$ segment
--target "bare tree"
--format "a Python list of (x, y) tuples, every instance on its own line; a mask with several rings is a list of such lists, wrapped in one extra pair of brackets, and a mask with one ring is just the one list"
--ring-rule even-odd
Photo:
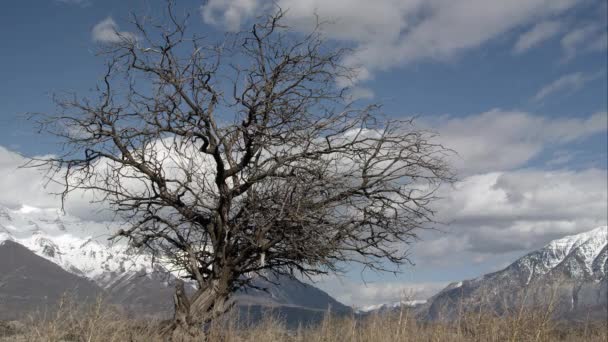
[(354, 71), (339, 64), (347, 50), (335, 48), (325, 43), (318, 25), (308, 35), (296, 34), (282, 24), (283, 11), (259, 20), (250, 30), (228, 37), (219, 45), (187, 32), (185, 19), (176, 18), (170, 4), (167, 23), (158, 24), (133, 16), (138, 38), (129, 35), (106, 48), (107, 71), (93, 97), (63, 96), (58, 99), (58, 113), (38, 117), (42, 130), (59, 136), (66, 146), (62, 155), (42, 159), (34, 164), (49, 167), (49, 177), (64, 184), (64, 197), (74, 190), (93, 191), (129, 224), (115, 235), (168, 260), (196, 285), (196, 292), (188, 297), (178, 285), (174, 319), (166, 332), (175, 340), (193, 333), (200, 326), (227, 311), (231, 292), (251, 285), (252, 275), (264, 275), (264, 269), (287, 275), (309, 276), (341, 271), (343, 265), (354, 262), (382, 272), (408, 262), (406, 246), (415, 240), (417, 232), (432, 223), (436, 187), (453, 179), (444, 158), (448, 150), (433, 142), (432, 133), (414, 129), (411, 121), (381, 119), (378, 106), (356, 108), (336, 85), (338, 79), (351, 77)]

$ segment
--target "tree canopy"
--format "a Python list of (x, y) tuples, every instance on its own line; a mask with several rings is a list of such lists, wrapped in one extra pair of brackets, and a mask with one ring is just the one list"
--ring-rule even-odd
[(406, 246), (415, 240), (418, 230), (433, 224), (432, 202), (436, 199), (435, 190), (453, 177), (444, 158), (449, 151), (433, 141), (434, 133), (415, 129), (411, 121), (383, 118), (377, 105), (357, 106), (339, 81), (353, 77), (355, 71), (340, 64), (347, 51), (324, 41), (320, 23), (307, 35), (297, 34), (282, 24), (283, 11), (262, 18), (248, 30), (230, 36), (218, 44), (188, 31), (186, 18), (178, 18), (169, 6), (167, 22), (160, 24), (134, 15), (133, 23), (138, 33), (123, 36), (120, 42), (104, 47), (107, 69), (92, 98), (68, 94), (57, 98), (58, 112), (37, 117), (42, 129), (58, 136), (66, 146), (64, 152), (35, 163), (49, 168), (49, 176), (65, 185), (63, 196), (75, 190), (93, 191), (129, 224), (115, 236), (164, 258), (196, 284), (196, 292), (189, 297), (178, 286), (175, 319), (169, 329), (172, 334), (185, 334), (194, 327), (224, 313), (232, 291), (247, 285), (254, 274), (263, 276), (266, 269), (281, 274), (310, 276), (339, 271), (344, 264), (355, 262), (380, 271), (409, 261)]

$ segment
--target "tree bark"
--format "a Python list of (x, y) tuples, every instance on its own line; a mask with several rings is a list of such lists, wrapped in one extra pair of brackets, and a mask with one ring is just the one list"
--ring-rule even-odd
[(204, 325), (227, 312), (232, 307), (228, 303), (230, 292), (228, 291), (229, 285), (227, 279), (213, 279), (208, 287), (199, 290), (189, 298), (185, 290), (183, 281), (178, 281), (176, 285), (176, 290), (174, 296), (174, 316), (172, 322), (163, 329), (162, 334), (167, 341), (176, 342), (205, 341), (206, 337)]

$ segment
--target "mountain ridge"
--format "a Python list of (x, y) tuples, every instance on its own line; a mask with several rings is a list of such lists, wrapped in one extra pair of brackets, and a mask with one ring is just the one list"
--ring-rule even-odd
[(438, 293), (430, 298), (428, 302), (418, 310), (422, 316), (431, 319), (448, 318), (456, 314), (455, 309), (474, 310), (484, 308), (498, 312), (505, 312), (518, 305), (539, 305), (550, 296), (555, 300), (555, 316), (567, 319), (576, 319), (584, 312), (599, 316), (607, 316), (608, 297), (608, 226), (601, 226), (589, 231), (553, 240), (540, 249), (529, 253), (518, 259), (503, 269), (472, 279), (451, 283)]

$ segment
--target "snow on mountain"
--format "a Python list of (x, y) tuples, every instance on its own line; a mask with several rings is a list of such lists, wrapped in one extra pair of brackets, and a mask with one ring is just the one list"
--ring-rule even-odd
[[(584, 282), (590, 282), (596, 284), (602, 281), (606, 282), (606, 273), (608, 253), (608, 226), (601, 226), (586, 232), (561, 238), (552, 241), (542, 248), (519, 259), (503, 270), (473, 279), (451, 283), (429, 300), (418, 300), (403, 302), (403, 305), (428, 311), (439, 305), (447, 306), (461, 299), (466, 301), (468, 296), (474, 298), (480, 294), (514, 293), (531, 283), (545, 281), (552, 282), (554, 277), (563, 281), (565, 277), (569, 281), (575, 281), (579, 285)], [(379, 304), (358, 308), (356, 312), (365, 313), (380, 311), (394, 310), (400, 307), (401, 302)]]
[(23, 205), (21, 208), (15, 210), (0, 206), (0, 241), (11, 240), (21, 244), (40, 256), (58, 265), (69, 272), (95, 280), (100, 285), (104, 287), (113, 279), (122, 274), (149, 273), (155, 269), (150, 255), (137, 253), (129, 249), (125, 243), (109, 243), (108, 239), (118, 225), (113, 223), (104, 223), (84, 221), (72, 216), (62, 214), (60, 210), (54, 209), (42, 209)]
[(411, 308), (424, 304), (428, 301), (426, 300), (409, 300), (407, 301), (400, 301), (392, 303), (388, 303), (378, 304), (361, 307), (356, 310), (357, 313), (369, 313), (378, 311), (382, 311), (399, 309), (401, 306)]
[(541, 249), (531, 253), (525, 256), (514, 263), (514, 266), (527, 271), (528, 275), (527, 283), (529, 283), (532, 279), (548, 273), (563, 263), (569, 258), (576, 257), (577, 263), (570, 266), (568, 271), (574, 274), (578, 273), (580, 277), (587, 276), (593, 276), (596, 271), (603, 274), (603, 269), (593, 270), (592, 266), (594, 262), (606, 247), (608, 243), (608, 226), (601, 226), (592, 230), (552, 241)]
[(500, 312), (508, 311), (512, 306), (523, 305), (543, 305), (549, 297), (555, 299), (555, 315), (562, 318), (573, 319), (585, 313), (602, 317), (606, 316), (608, 307), (608, 226), (601, 226), (586, 232), (569, 236), (552, 241), (540, 249), (527, 254), (502, 270), (473, 279), (451, 284), (430, 299), (420, 310), (423, 316), (429, 318), (448, 317), (457, 313), (455, 307), (478, 311), (483, 304), (485, 309)]
[(103, 294), (103, 290), (91, 280), (66, 271), (56, 264), (37, 255), (27, 248), (19, 243), (3, 239), (0, 243), (0, 320), (15, 320), (38, 311), (49, 313), (59, 303), (66, 293), (74, 300), (80, 303), (91, 303)]

